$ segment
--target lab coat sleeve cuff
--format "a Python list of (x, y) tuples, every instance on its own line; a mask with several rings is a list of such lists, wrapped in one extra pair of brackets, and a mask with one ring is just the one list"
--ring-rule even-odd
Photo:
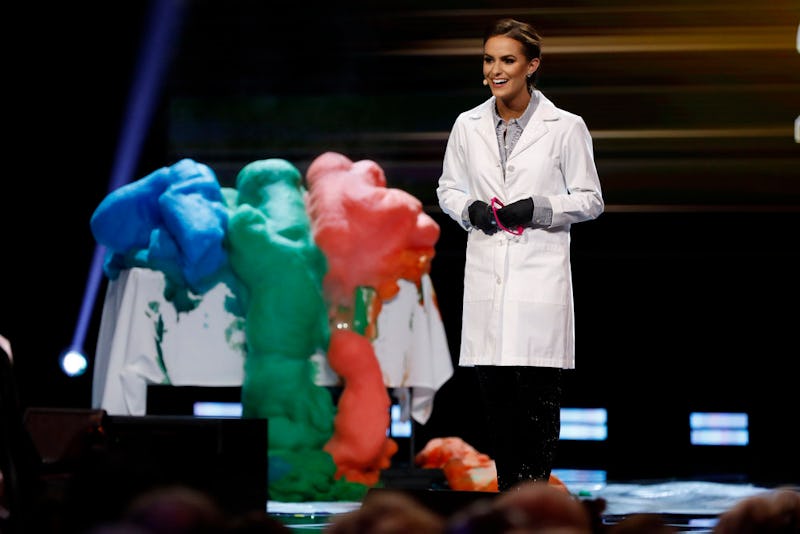
[(552, 225), (553, 213), (552, 206), (547, 196), (541, 196), (533, 195), (532, 198), (534, 205), (532, 223), (533, 221), (534, 226), (541, 227), (548, 227)]
[(463, 227), (468, 230), (472, 228), (472, 226), (469, 217), (469, 207), (473, 201), (469, 200), (464, 206), (461, 212), (461, 218)]

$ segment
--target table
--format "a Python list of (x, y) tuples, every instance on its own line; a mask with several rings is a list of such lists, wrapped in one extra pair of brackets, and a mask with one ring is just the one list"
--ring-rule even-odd
[[(246, 342), (244, 320), (225, 309), (225, 300), (234, 296), (226, 284), (220, 283), (201, 296), (197, 308), (180, 313), (164, 295), (167, 283), (163, 272), (137, 267), (122, 271), (119, 277), (108, 282), (103, 307), (95, 356), (91, 407), (104, 410), (113, 415), (146, 415), (147, 384), (161, 384), (203, 386), (238, 386), (242, 385)], [(435, 393), (454, 373), (445, 331), (435, 300), (435, 292), (429, 276), (423, 275), (419, 290), (414, 282), (399, 280), (400, 291), (392, 300), (383, 303), (378, 319), (378, 335), (373, 344), (387, 388), (395, 388), (395, 392), (407, 389), (410, 395), (405, 404), (410, 412), (404, 415), (424, 424), (432, 413)], [(315, 381), (320, 385), (336, 385), (340, 379), (327, 365), (324, 354), (310, 355), (318, 365), (319, 372)]]

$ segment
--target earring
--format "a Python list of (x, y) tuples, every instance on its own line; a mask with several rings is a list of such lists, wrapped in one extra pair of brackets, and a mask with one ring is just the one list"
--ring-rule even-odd
[(488, 84), (488, 80), (484, 78), (482, 83), (483, 83), (484, 86), (487, 86)]

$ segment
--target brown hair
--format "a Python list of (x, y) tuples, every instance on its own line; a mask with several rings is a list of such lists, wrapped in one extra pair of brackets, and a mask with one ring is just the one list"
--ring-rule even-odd
[[(539, 34), (531, 25), (512, 18), (504, 18), (498, 20), (486, 29), (483, 40), (484, 45), (489, 38), (496, 36), (505, 36), (513, 39), (522, 44), (525, 55), (528, 61), (537, 58), (541, 60), (541, 44), (542, 40)], [(535, 84), (541, 65), (527, 80), (529, 88), (533, 88)]]

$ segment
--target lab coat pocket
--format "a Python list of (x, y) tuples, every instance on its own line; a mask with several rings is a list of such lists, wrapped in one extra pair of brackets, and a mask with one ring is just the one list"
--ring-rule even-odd
[(552, 304), (563, 306), (567, 304), (571, 294), (570, 283), (570, 272), (568, 244), (564, 244), (557, 236), (549, 235), (545, 232), (538, 232), (539, 235), (529, 239), (528, 243), (510, 247), (509, 271), (507, 277), (507, 293), (509, 300), (533, 303)]
[(472, 237), (468, 240), (465, 265), (464, 282), (464, 302), (488, 301), (492, 298), (494, 289), (492, 282), (496, 277), (493, 273), (495, 249), (493, 245), (494, 240), (487, 236), (481, 235)]

